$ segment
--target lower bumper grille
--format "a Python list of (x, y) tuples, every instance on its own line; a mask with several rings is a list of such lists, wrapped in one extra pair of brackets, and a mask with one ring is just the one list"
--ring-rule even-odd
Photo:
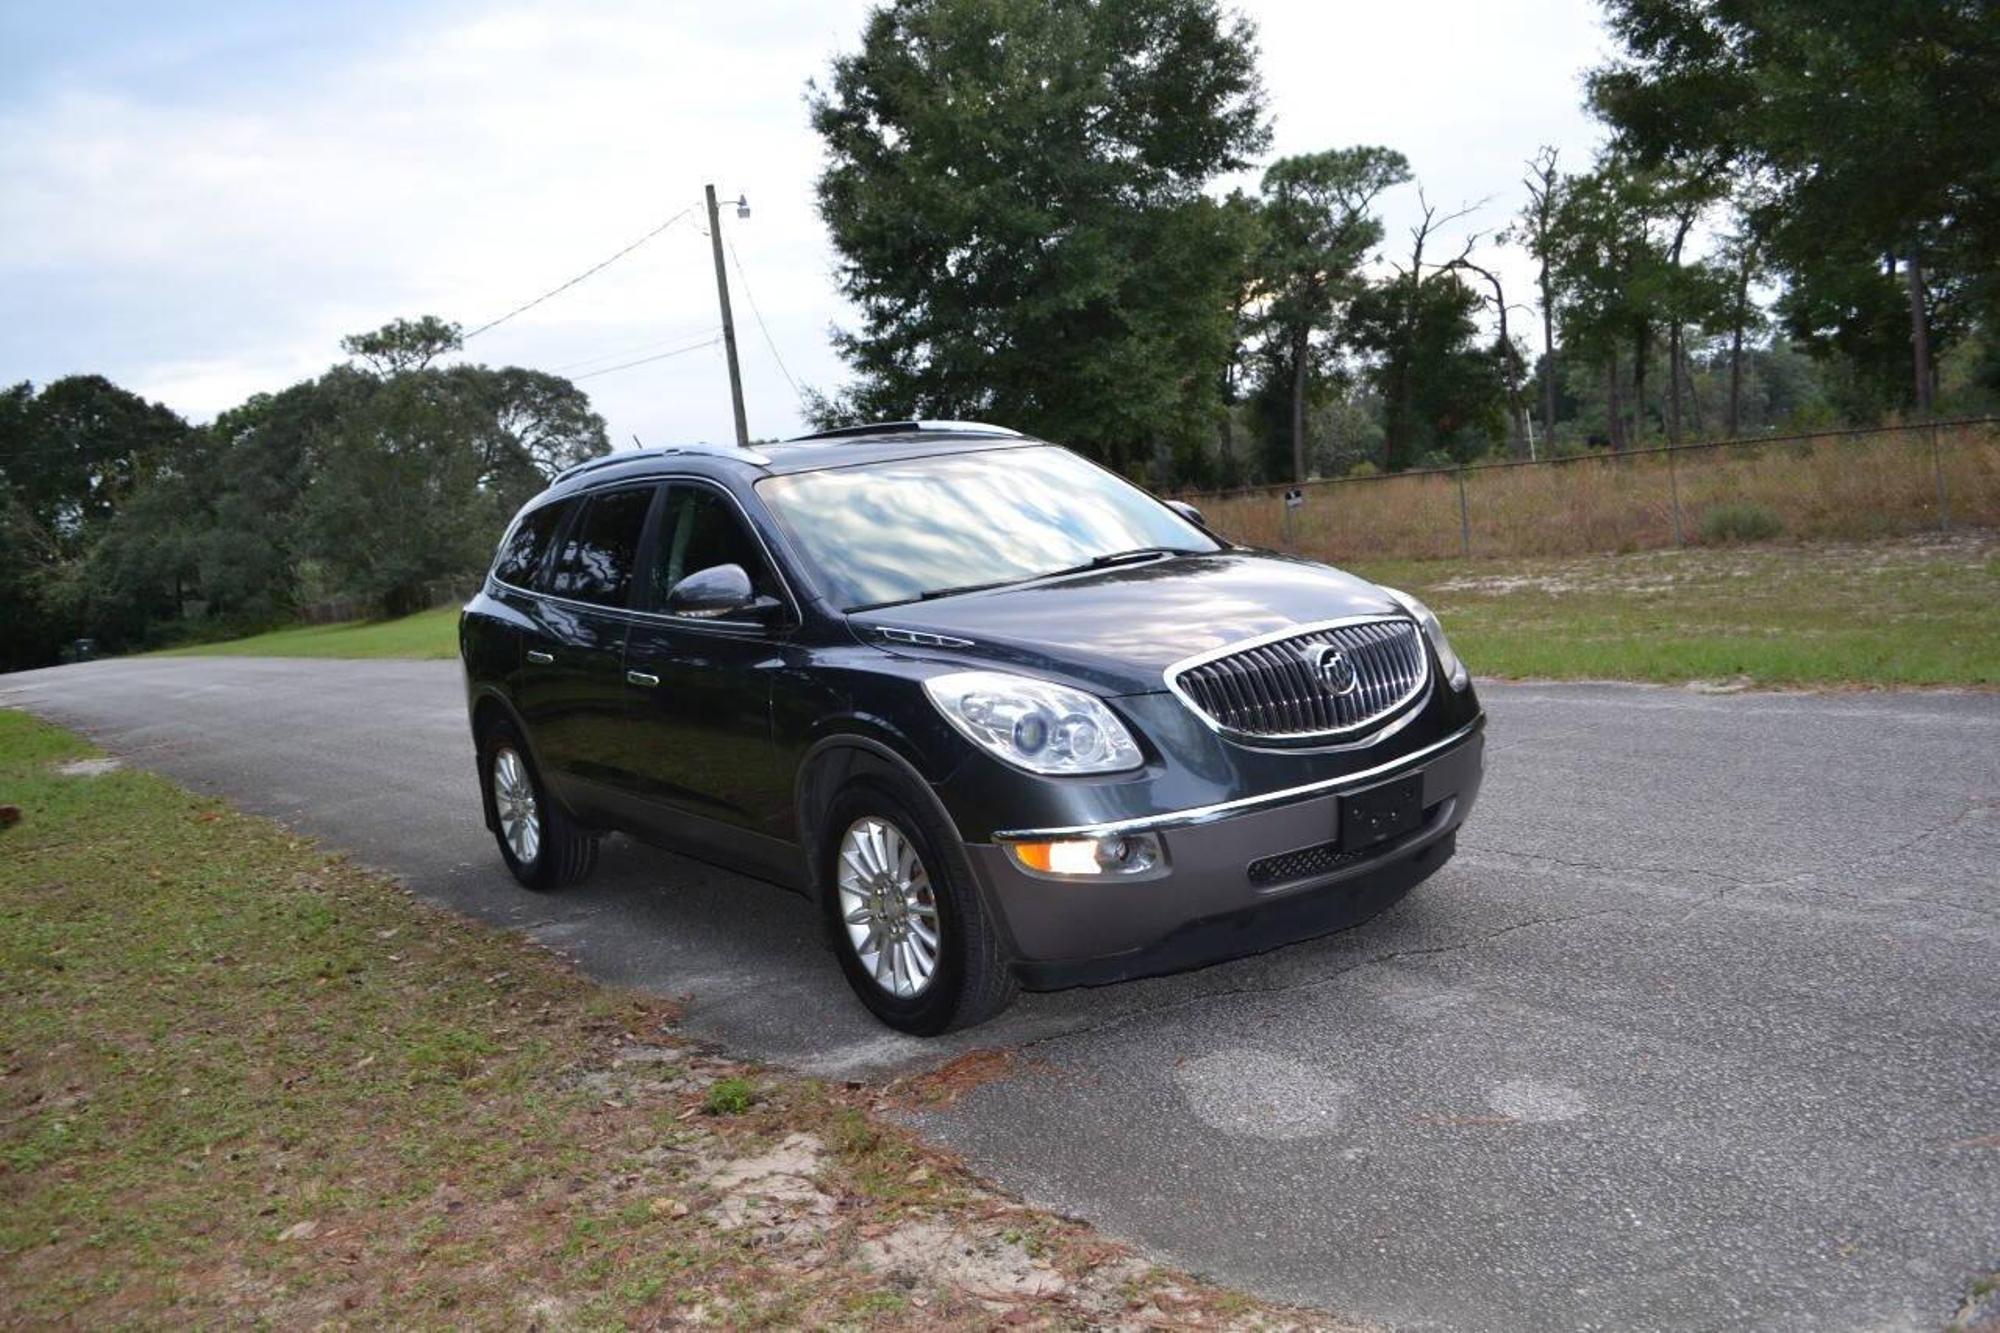
[(1256, 887), (1319, 877), (1367, 858), (1368, 852), (1342, 852), (1334, 841), (1259, 859), (1251, 863), (1248, 869), (1249, 880)]
[(1337, 841), (1330, 841), (1261, 858), (1250, 863), (1246, 871), (1251, 885), (1259, 889), (1281, 884), (1320, 878), (1350, 866), (1378, 857), (1434, 827), (1448, 802), (1439, 802), (1424, 809), (1421, 824), (1416, 832), (1359, 850), (1343, 851)]

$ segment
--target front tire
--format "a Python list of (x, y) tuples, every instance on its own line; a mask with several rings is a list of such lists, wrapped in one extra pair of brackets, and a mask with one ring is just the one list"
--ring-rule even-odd
[(860, 780), (839, 792), (825, 820), (822, 897), (836, 954), (855, 995), (885, 1024), (914, 1035), (929, 1036), (982, 1023), (1007, 1007), (1018, 990), (995, 927), (985, 911), (954, 834), (934, 813), (877, 782)]
[(504, 722), (487, 727), (480, 744), (480, 772), (484, 796), (501, 856), (515, 878), (527, 888), (548, 892), (582, 881), (596, 866), (598, 841), (551, 800), (516, 729)]

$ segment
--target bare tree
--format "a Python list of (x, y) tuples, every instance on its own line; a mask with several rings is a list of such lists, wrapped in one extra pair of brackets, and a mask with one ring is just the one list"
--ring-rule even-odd
[(1543, 344), (1541, 395), (1544, 439), (1554, 440), (1557, 392), (1557, 353), (1555, 335), (1555, 281), (1552, 264), (1554, 235), (1561, 198), (1562, 181), (1558, 166), (1559, 149), (1545, 144), (1528, 163), (1528, 175), (1522, 180), (1529, 197), (1516, 225), (1500, 238), (1519, 241), (1538, 262), (1537, 283), (1542, 320)]
[[(1497, 272), (1478, 265), (1463, 254), (1452, 266), (1476, 274), (1492, 288), (1492, 301), (1497, 317), (1497, 335), (1496, 356), (1500, 363), (1509, 403), (1510, 450), (1517, 458), (1530, 455), (1528, 439), (1528, 410), (1522, 389), (1527, 377), (1527, 371), (1511, 338), (1509, 326), (1509, 306), (1506, 300), (1502, 282)], [(1467, 254), (1472, 246), (1468, 240)]]
[[(1426, 248), (1434, 236), (1448, 226), (1471, 215), (1484, 205), (1484, 200), (1462, 205), (1455, 211), (1440, 218), (1419, 185), (1418, 192), (1420, 221), (1410, 229), (1411, 259), (1407, 269), (1393, 262), (1404, 297), (1406, 328), (1415, 329), (1419, 321)], [(1393, 383), (1388, 387), (1397, 407), (1390, 418), (1407, 424), (1411, 418), (1414, 387), (1411, 359), (1406, 356), (1395, 361)], [(1429, 266), (1438, 274), (1454, 271), (1463, 265), (1477, 239), (1476, 234), (1467, 237), (1458, 256), (1442, 264), (1433, 263)], [(1383, 466), (1385, 471), (1390, 469), (1397, 443), (1394, 430), (1385, 432)]]

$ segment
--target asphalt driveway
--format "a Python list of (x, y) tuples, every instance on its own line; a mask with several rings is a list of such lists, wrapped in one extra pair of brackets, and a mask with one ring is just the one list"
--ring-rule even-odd
[(549, 899), (515, 888), (481, 828), (455, 663), (151, 658), (0, 677), (0, 700), (82, 728), (116, 754), (309, 832), (405, 878), (418, 892), (571, 953), (591, 975), (690, 997), (688, 1027), (740, 1053), (831, 1076), (872, 1077), (933, 1064), (974, 1045), (1017, 1050), (1013, 1071), (920, 1122), (1004, 1184), (1223, 1281), (1405, 1328), (1936, 1328), (1950, 1320), (1973, 1280), (2000, 1268), (2000, 697), (1988, 695), (1734, 695), (1608, 686), (1482, 686), (1492, 719), (1486, 792), (1448, 869), (1379, 921), (1344, 935), (1180, 977), (1026, 998), (991, 1026), (928, 1044), (879, 1029), (848, 995), (800, 898), (617, 839), (590, 885)]

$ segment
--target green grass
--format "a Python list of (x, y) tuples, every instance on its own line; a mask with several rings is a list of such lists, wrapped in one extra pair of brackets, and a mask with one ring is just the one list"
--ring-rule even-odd
[(1458, 651), (1478, 674), (1511, 678), (1621, 679), (1659, 682), (1716, 681), (1768, 687), (1889, 686), (2000, 686), (2000, 544), (1990, 535), (1846, 545), (1757, 546), (1562, 559), (1356, 563), (1355, 572), (1417, 594), (1439, 612)]
[(392, 620), (346, 622), (320, 626), (298, 626), (228, 641), (195, 645), (168, 650), (168, 655), (207, 655), (339, 658), (456, 658), (458, 607), (443, 607)]
[(709, 1087), (704, 1102), (704, 1111), (711, 1115), (739, 1115), (748, 1111), (756, 1102), (756, 1090), (754, 1084), (741, 1077), (724, 1078)]
[[(1483, 675), (1518, 678), (1730, 681), (1760, 686), (2000, 686), (2000, 539), (1976, 534), (1853, 544), (1761, 545), (1547, 559), (1354, 562), (1350, 569), (1420, 595), (1443, 616), (1462, 655)], [(456, 609), (444, 608), (393, 621), (297, 628), (176, 652), (243, 655), (445, 658), (456, 656)]]
[[(279, 829), (134, 769), (63, 771), (99, 753), (69, 733), (0, 709), (0, 799), (23, 812), (0, 842), (0, 1327), (606, 1328), (676, 1326), (974, 1329), (994, 1323), (977, 1294), (942, 1272), (886, 1302), (861, 1245), (913, 1217), (950, 1224), (969, 1250), (1007, 1232), (1035, 1236), (1072, 1285), (1033, 1324), (1102, 1323), (1125, 1308), (1126, 1252), (1081, 1227), (1003, 1199), (903, 1128), (871, 1114), (874, 1095), (751, 1069), (675, 1036), (671, 1004), (595, 986), (534, 945), (447, 914)], [(810, 1179), (823, 1208), (788, 1205), (755, 1170), (722, 1185), (718, 1173), (801, 1141), (821, 1145)], [(1143, 1323), (1214, 1325), (1210, 1312), (1234, 1294), (1146, 1267), (1179, 1301), (1144, 1307)], [(1277, 1311), (1266, 1327), (1300, 1322)]]

